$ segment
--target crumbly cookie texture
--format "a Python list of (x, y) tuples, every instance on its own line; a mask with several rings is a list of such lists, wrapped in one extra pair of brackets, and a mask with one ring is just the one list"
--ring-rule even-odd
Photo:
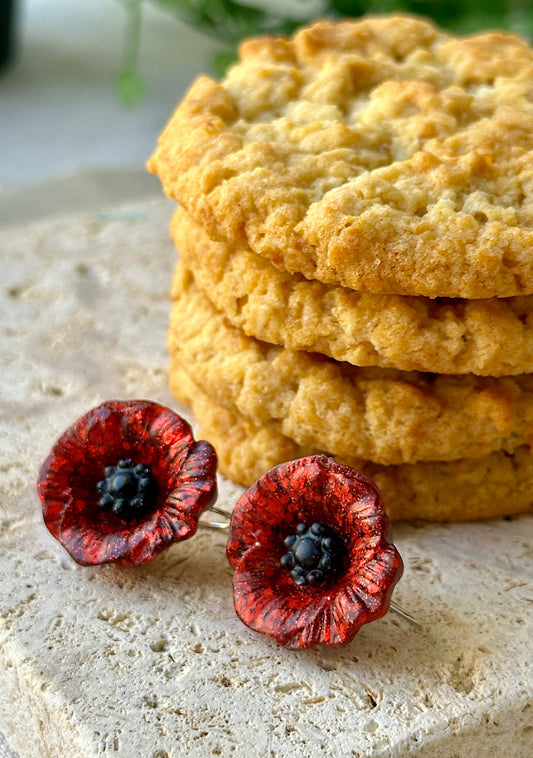
[(240, 46), (240, 60), (220, 84), (203, 75), (193, 85), (163, 132), (148, 169), (158, 174), (168, 195), (177, 199), (211, 237), (249, 248), (290, 272), (299, 272), (308, 278), (375, 293), (471, 298), (504, 297), (533, 293), (533, 50), (517, 36), (494, 32), (459, 38), (447, 35), (421, 19), (401, 15), (369, 17), (359, 21), (319, 21), (297, 32), (293, 38), (250, 39)]
[(378, 366), (437, 373), (471, 373), (479, 375), (496, 376), (533, 372), (533, 296), (520, 296), (506, 299), (458, 300), (361, 293), (342, 287), (308, 280), (297, 274), (292, 275), (272, 265), (269, 261), (245, 248), (237, 248), (213, 239), (179, 206), (171, 221), (171, 232), (181, 260), (192, 271), (199, 286), (219, 310), (248, 335), (295, 350), (313, 351), (360, 366)]
[(478, 457), (494, 450), (513, 451), (516, 447), (533, 442), (533, 375), (499, 378), (427, 374), (376, 368), (361, 368), (338, 362), (315, 353), (306, 353), (268, 344), (248, 336), (229, 323), (195, 284), (192, 274), (179, 263), (175, 275), (174, 298), (169, 335), (169, 353), (176, 357), (198, 387), (216, 402), (260, 424), (270, 423), (277, 431), (303, 444), (319, 447), (341, 456), (356, 456), (386, 464)]
[[(484, 457), (445, 462), (435, 462), (385, 466), (354, 458), (336, 458), (342, 462), (360, 469), (371, 477), (381, 490), (386, 509), (391, 519), (421, 519), (429, 521), (471, 521), (533, 511), (533, 456), (527, 447), (520, 447), (511, 455), (496, 451)], [(284, 461), (319, 452), (278, 433), (272, 424), (257, 425), (236, 412), (218, 405), (206, 395), (201, 393), (181, 366), (180, 360), (174, 360), (170, 374), (172, 390), (180, 402), (191, 407), (200, 425), (200, 434), (211, 441), (218, 453), (220, 473), (245, 486), (249, 486), (273, 466)]]

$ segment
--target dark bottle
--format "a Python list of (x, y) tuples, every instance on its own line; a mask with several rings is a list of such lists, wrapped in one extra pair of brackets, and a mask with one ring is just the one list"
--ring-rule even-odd
[(16, 0), (0, 0), (0, 70), (5, 68), (12, 58), (14, 53), (15, 41), (15, 10)]

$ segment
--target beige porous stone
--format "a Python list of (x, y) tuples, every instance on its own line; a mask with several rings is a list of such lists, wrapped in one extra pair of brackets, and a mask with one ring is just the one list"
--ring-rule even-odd
[[(0, 467), (0, 727), (22, 758), (95, 758), (103, 756), (155, 758), (226, 756), (399, 758), (408, 755), (436, 758), (491, 756), (530, 758), (533, 729), (531, 646), (533, 553), (533, 519), (527, 516), (472, 524), (430, 525), (403, 522), (395, 525), (395, 541), (406, 564), (394, 598), (420, 621), (418, 626), (393, 613), (363, 628), (348, 647), (292, 653), (241, 625), (232, 607), (231, 570), (225, 558), (225, 534), (204, 530), (139, 569), (77, 566), (44, 527), (35, 485), (38, 470), (52, 443), (78, 416), (105, 399), (146, 398), (170, 405), (196, 421), (174, 401), (167, 387), (166, 335), (170, 305), (168, 299), (175, 253), (166, 229), (171, 212), (164, 201), (1, 229), (2, 281), (0, 289)], [(220, 476), (220, 505), (229, 510), (243, 490)]]

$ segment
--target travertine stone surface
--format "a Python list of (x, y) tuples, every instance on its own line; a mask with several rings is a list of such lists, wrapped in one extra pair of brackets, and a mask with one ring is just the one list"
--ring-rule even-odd
[[(420, 620), (420, 628), (392, 613), (362, 630), (347, 648), (289, 652), (243, 627), (231, 608), (231, 571), (224, 556), (224, 534), (203, 530), (192, 541), (176, 545), (143, 569), (78, 568), (43, 527), (35, 487), (36, 474), (54, 439), (77, 417), (106, 398), (144, 397), (175, 406), (167, 387), (165, 340), (169, 308), (167, 298), (175, 255), (166, 230), (171, 210), (166, 202), (158, 201), (89, 216), (64, 218), (1, 231), (2, 281), (0, 292), (0, 482), (0, 727), (23, 758), (95, 758), (99, 756), (166, 758), (221, 756), (353, 756), (379, 758), (409, 755), (450, 758), (484, 755), (530, 756), (533, 737), (533, 675), (531, 665), (533, 519), (527, 517), (476, 524), (446, 525), (397, 524), (394, 536), (407, 568), (394, 597)], [(220, 505), (230, 508), (241, 490), (221, 479)]]

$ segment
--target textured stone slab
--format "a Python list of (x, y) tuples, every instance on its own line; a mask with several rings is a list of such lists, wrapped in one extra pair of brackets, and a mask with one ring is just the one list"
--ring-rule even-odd
[[(225, 756), (356, 756), (377, 758), (410, 754), (444, 758), (491, 755), (524, 758), (532, 754), (533, 730), (531, 643), (533, 596), (533, 518), (447, 526), (398, 524), (394, 536), (407, 568), (394, 597), (422, 622), (419, 628), (393, 613), (362, 630), (349, 647), (293, 653), (244, 628), (232, 610), (230, 569), (224, 555), (224, 534), (204, 531), (140, 569), (82, 568), (74, 564), (43, 527), (35, 487), (36, 473), (52, 442), (77, 416), (106, 398), (144, 397), (175, 406), (166, 386), (167, 296), (175, 255), (167, 236), (168, 203), (156, 201), (89, 216), (64, 218), (0, 232), (2, 275), (0, 298), (0, 477), (0, 727), (23, 758), (118, 756), (147, 758)], [(222, 480), (220, 504), (230, 508), (241, 490)]]

